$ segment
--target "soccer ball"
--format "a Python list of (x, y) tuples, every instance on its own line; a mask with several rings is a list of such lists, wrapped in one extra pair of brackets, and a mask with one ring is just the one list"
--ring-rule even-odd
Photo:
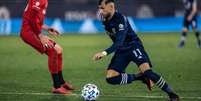
[(99, 91), (97, 86), (94, 84), (87, 84), (83, 87), (81, 97), (86, 101), (95, 101), (98, 97), (100, 93), (100, 91)]

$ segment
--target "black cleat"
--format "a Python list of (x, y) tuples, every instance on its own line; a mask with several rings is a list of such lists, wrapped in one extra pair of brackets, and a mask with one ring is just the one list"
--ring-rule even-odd
[(185, 41), (181, 41), (178, 46), (178, 48), (184, 48), (185, 43), (183, 42)]
[(179, 96), (176, 94), (173, 93), (169, 94), (169, 101), (179, 101)]

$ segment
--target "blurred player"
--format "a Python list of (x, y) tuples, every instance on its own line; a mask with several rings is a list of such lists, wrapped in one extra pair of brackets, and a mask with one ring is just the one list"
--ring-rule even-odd
[(156, 85), (169, 95), (170, 101), (179, 101), (179, 97), (175, 94), (171, 88), (162, 77), (153, 71), (150, 67), (152, 66), (150, 61), (148, 55), (144, 49), (142, 42), (133, 30), (130, 25), (126, 17), (119, 13), (119, 12), (115, 11), (115, 5), (114, 0), (100, 0), (99, 3), (99, 12), (100, 18), (102, 18), (105, 29), (107, 33), (110, 37), (112, 39), (113, 43), (111, 47), (102, 52), (96, 53), (93, 58), (94, 60), (98, 60), (112, 53), (112, 52), (116, 52), (115, 53), (107, 70), (107, 73), (106, 80), (109, 84), (118, 85), (131, 84), (133, 81), (140, 80), (139, 75), (133, 74), (129, 74), (125, 73), (125, 70), (130, 62), (132, 61), (136, 63), (138, 65), (139, 69), (143, 76), (154, 82)]
[(183, 1), (185, 8), (185, 13), (183, 25), (183, 29), (182, 33), (181, 40), (178, 47), (181, 48), (183, 48), (185, 44), (186, 36), (187, 38), (187, 33), (189, 29), (189, 26), (191, 26), (193, 30), (193, 31), (195, 34), (197, 39), (198, 47), (199, 48), (201, 48), (201, 39), (199, 31), (198, 33), (197, 25), (198, 27), (197, 22), (197, 0), (183, 0)]
[(51, 74), (53, 80), (53, 84), (54, 86), (52, 92), (54, 93), (65, 94), (69, 94), (72, 92), (69, 90), (73, 90), (72, 86), (68, 83), (64, 81), (62, 73), (62, 49), (60, 45), (58, 44), (53, 40), (47, 36), (43, 34), (42, 33), (42, 29), (43, 29), (50, 33), (48, 34), (55, 35), (59, 35), (59, 32), (52, 28), (50, 28), (46, 25), (43, 24), (45, 17), (46, 11), (48, 4), (48, 0), (29, 0), (26, 8), (23, 15), (23, 21), (20, 35), (24, 42), (36, 49), (36, 50), (42, 54), (44, 54), (45, 53), (48, 57), (48, 64), (49, 70)]

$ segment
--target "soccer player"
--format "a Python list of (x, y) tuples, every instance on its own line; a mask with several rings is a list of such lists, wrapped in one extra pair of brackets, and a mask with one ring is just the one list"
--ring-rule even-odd
[(99, 3), (99, 14), (102, 19), (104, 26), (105, 29), (107, 33), (112, 40), (113, 42), (112, 46), (105, 50), (101, 52), (96, 53), (93, 57), (94, 60), (98, 60), (114, 52), (115, 53), (107, 70), (107, 74), (106, 79), (107, 83), (114, 85), (118, 85), (129, 84), (137, 80), (143, 80), (139, 78), (141, 76), (134, 74), (129, 74), (125, 73), (125, 69), (126, 69), (128, 64), (132, 61), (136, 63), (138, 66), (140, 71), (143, 75), (145, 77), (152, 81), (156, 85), (169, 95), (170, 101), (179, 101), (179, 97), (178, 96), (160, 75), (154, 72), (150, 67), (152, 66), (150, 61), (148, 55), (144, 49), (142, 42), (131, 27), (126, 17), (124, 16), (120, 13), (116, 11), (115, 10), (115, 4), (114, 0), (100, 0)]
[(48, 64), (49, 70), (51, 74), (53, 81), (53, 88), (52, 92), (54, 93), (63, 94), (70, 94), (73, 89), (72, 85), (64, 81), (64, 79), (62, 73), (62, 49), (60, 45), (58, 44), (53, 40), (47, 36), (43, 34), (42, 33), (42, 29), (43, 29), (50, 33), (48, 34), (55, 35), (59, 35), (59, 32), (56, 30), (52, 28), (50, 28), (46, 25), (43, 24), (45, 17), (46, 11), (48, 4), (48, 0), (29, 0), (26, 8), (25, 9), (23, 16), (23, 20), (21, 30), (20, 35), (23, 41), (34, 48), (35, 49), (42, 54), (44, 54), (45, 53), (48, 57)]
[(196, 37), (197, 38), (198, 48), (201, 48), (201, 39), (200, 34), (197, 28), (197, 0), (183, 0), (183, 1), (185, 8), (185, 14), (183, 22), (183, 28), (182, 33), (181, 40), (178, 47), (181, 48), (183, 48), (185, 44), (186, 36), (187, 38), (187, 33), (189, 29), (189, 26), (191, 26)]

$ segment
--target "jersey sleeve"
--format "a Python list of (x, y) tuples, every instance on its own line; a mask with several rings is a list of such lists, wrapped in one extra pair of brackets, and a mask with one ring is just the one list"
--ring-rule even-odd
[(118, 49), (120, 49), (122, 47), (127, 34), (127, 29), (128, 31), (127, 26), (127, 21), (126, 17), (123, 16), (119, 17), (118, 22), (118, 23), (115, 24), (116, 39), (115, 40), (111, 47), (110, 47), (104, 51), (108, 52), (106, 53), (109, 54), (110, 54)]
[(40, 34), (42, 29), (41, 22), (42, 24), (41, 19), (42, 14), (41, 10), (41, 8), (42, 10), (41, 5), (43, 5), (43, 4), (42, 0), (33, 0), (33, 2), (30, 8), (30, 15), (32, 16), (30, 16), (32, 20), (31, 21), (31, 25), (35, 33)]

